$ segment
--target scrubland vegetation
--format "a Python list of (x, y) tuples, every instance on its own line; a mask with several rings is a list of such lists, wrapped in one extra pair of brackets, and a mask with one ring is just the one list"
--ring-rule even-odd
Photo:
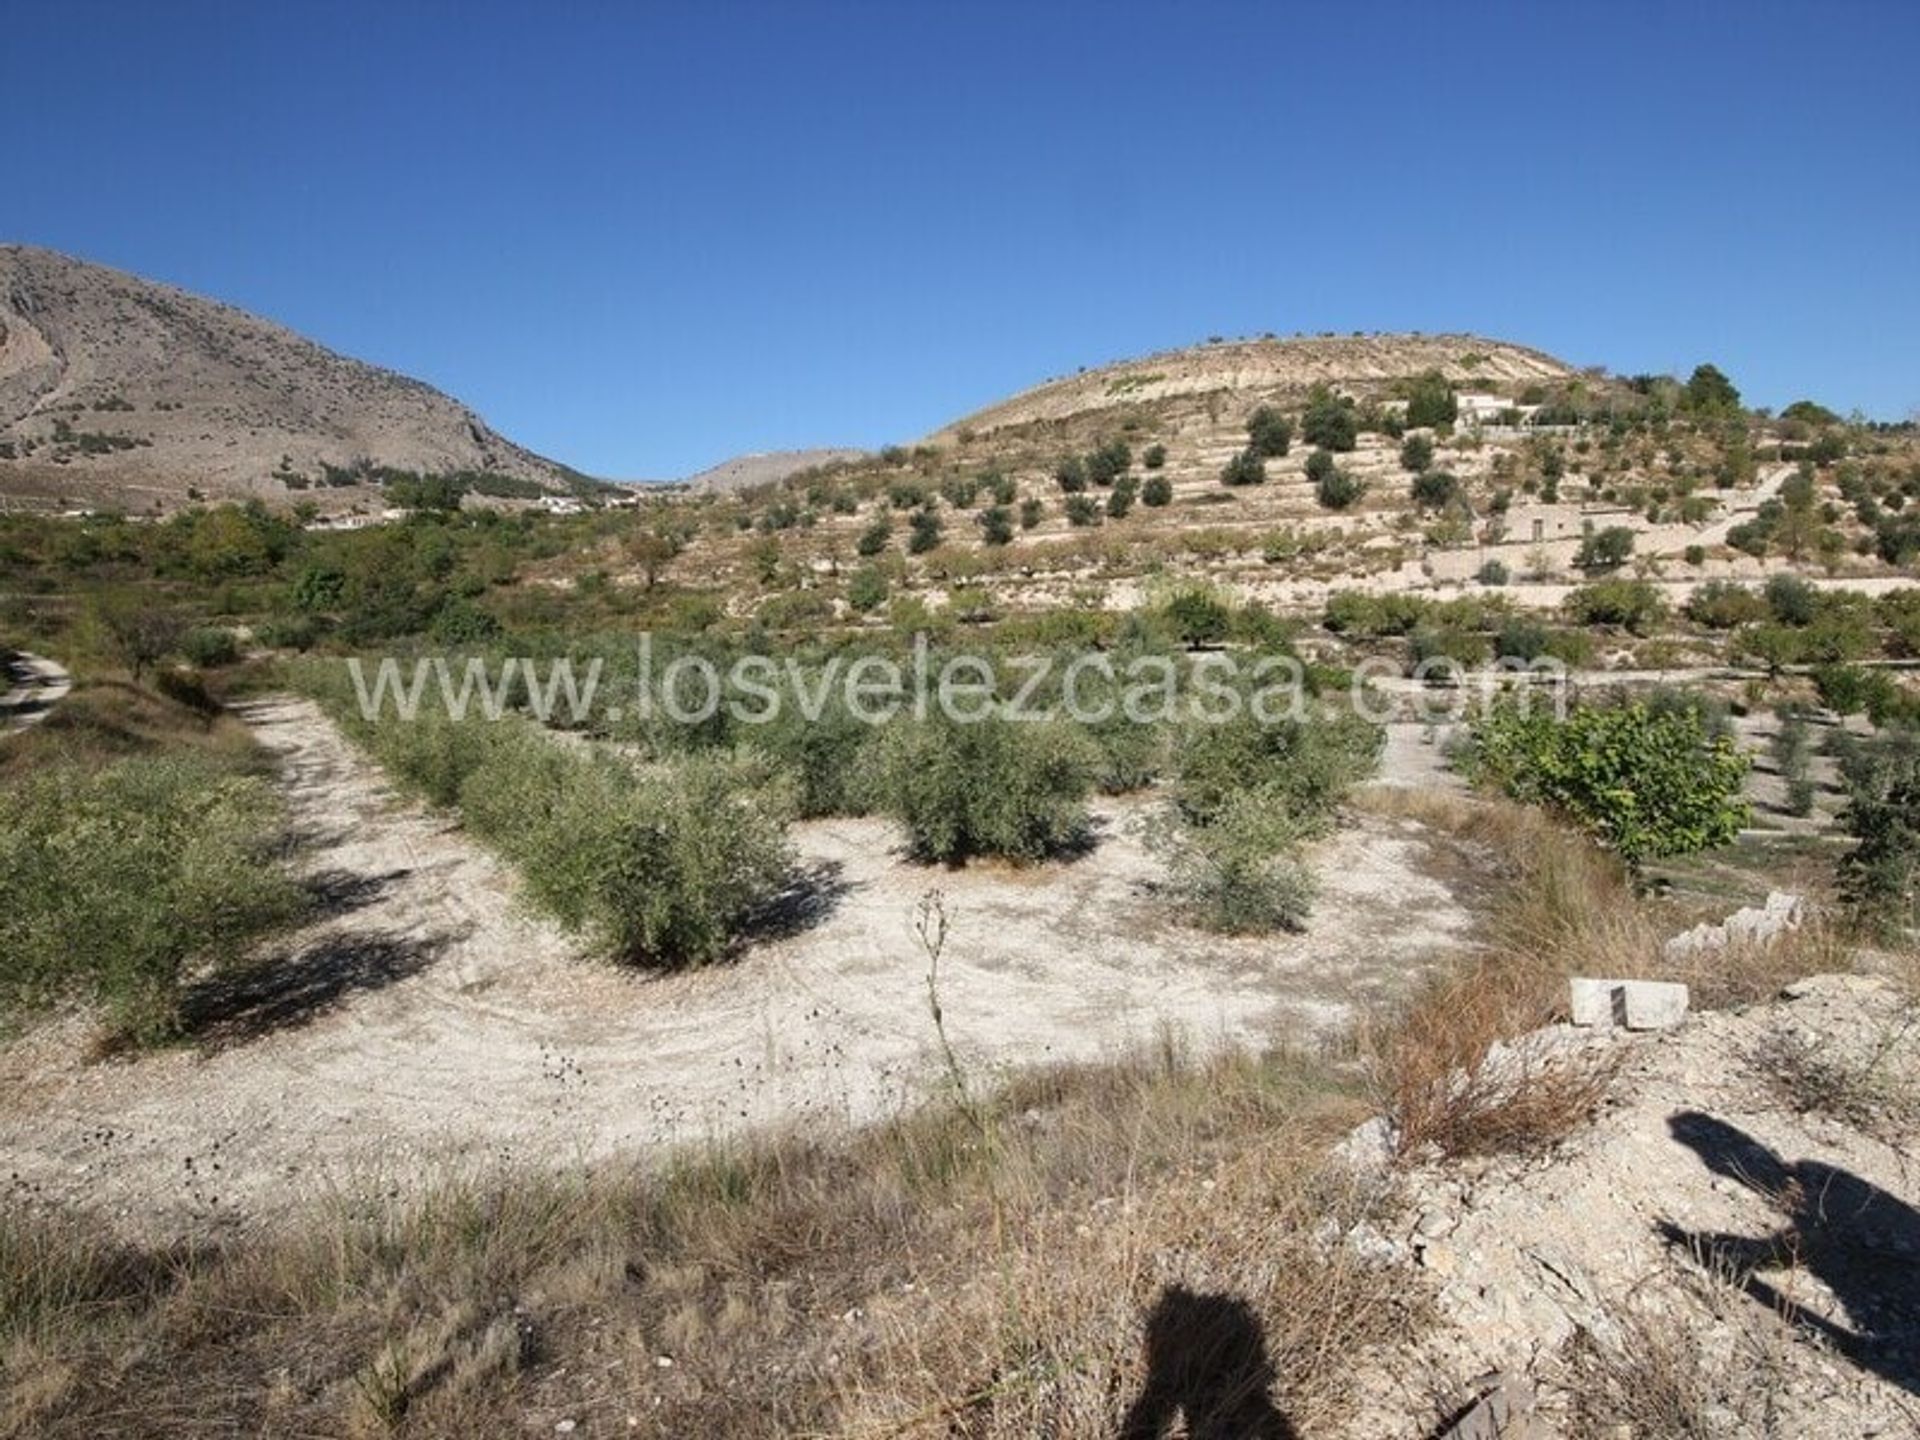
[[(1145, 408), (968, 451), (896, 451), (750, 494), (559, 518), (458, 509), (459, 489), (420, 488), (411, 519), (354, 533), (308, 530), (258, 506), (219, 506), (161, 522), (0, 520), (0, 555), (22, 582), (0, 610), (8, 638), (69, 659), (82, 684), (37, 731), (0, 740), (9, 823), (0, 837), (0, 1001), (15, 1027), (68, 1007), (98, 1011), (116, 1042), (183, 1039), (181, 993), (302, 913), (274, 782), (226, 702), (267, 685), (308, 694), (403, 792), (441, 808), (512, 866), (524, 898), (618, 962), (668, 969), (720, 963), (751, 942), (797, 886), (795, 822), (877, 814), (896, 822), (903, 866), (1015, 866), (1023, 884), (1085, 860), (1099, 795), (1123, 795), (1161, 868), (1149, 887), (1167, 920), (1237, 937), (1304, 927), (1312, 916), (1314, 847), (1355, 807), (1416, 826), (1470, 870), (1482, 920), (1456, 963), (1379, 1003), (1326, 1050), (1159, 1052), (1010, 1076), (967, 1075), (923, 1106), (854, 1134), (754, 1135), (630, 1168), (490, 1169), (342, 1196), (213, 1245), (152, 1244), (24, 1203), (0, 1213), (0, 1417), (20, 1435), (185, 1431), (213, 1416), (233, 1432), (474, 1435), (517, 1417), (639, 1434), (1111, 1434), (1144, 1382), (1138, 1321), (1169, 1293), (1157, 1255), (1245, 1300), (1266, 1338), (1277, 1396), (1305, 1434), (1337, 1409), (1355, 1358), (1421, 1324), (1421, 1288), (1314, 1236), (1365, 1217), (1369, 1202), (1323, 1162), (1330, 1142), (1377, 1112), (1403, 1157), (1546, 1152), (1597, 1112), (1610, 1079), (1605, 1063), (1490, 1068), (1489, 1048), (1562, 1016), (1569, 974), (1685, 978), (1701, 1006), (1746, 1004), (1802, 974), (1908, 949), (1920, 914), (1920, 701), (1893, 662), (1920, 658), (1915, 590), (1865, 596), (1735, 569), (1741, 558), (1868, 572), (1920, 554), (1920, 471), (1894, 438), (1812, 408), (1754, 418), (1717, 370), (1688, 379), (1580, 380), (1516, 391), (1537, 427), (1487, 459), (1437, 372), (1358, 399), (1328, 389), (1221, 418), (1228, 440), (1202, 464)], [(789, 702), (773, 724), (540, 714), (523, 684), (498, 718), (366, 720), (340, 665), (347, 653), (600, 659), (610, 689), (638, 683), (630, 632), (647, 628), (671, 657), (779, 657), (796, 700), (835, 662), (931, 650), (1158, 658), (1188, 675), (1213, 652), (1302, 660), (1314, 713), (1268, 724), (980, 723), (903, 716), (873, 728), (831, 696), (814, 716)], [(1475, 793), (1355, 789), (1377, 766), (1383, 735), (1340, 703), (1348, 666), (1385, 657), (1393, 670), (1449, 678), (1504, 658), (1588, 669), (1739, 666), (1681, 694), (1585, 681), (1564, 724), (1512, 694), (1473, 720), (1454, 759)], [(1551, 567), (1490, 557), (1444, 595), (1346, 583), (1412, 555), (1498, 541), (1508, 507), (1578, 497), (1665, 524), (1704, 524), (1711, 496), (1751, 484), (1761, 463), (1796, 467), (1778, 495), (1685, 565), (1724, 567), (1681, 599), (1624, 523), (1567, 537), (1572, 585), (1553, 607), (1515, 598)], [(1816, 916), (1776, 947), (1666, 955), (1664, 939), (1786, 863), (1735, 838), (1758, 820), (1734, 723), (1773, 709), (1783, 811), (1810, 826), (1832, 822), (1828, 758), (1838, 766), (1844, 844), (1790, 852)], [(1261, 604), (1245, 572), (1325, 579), (1296, 615)], [(1234, 525), (1234, 510), (1297, 483), (1302, 515), (1284, 525)], [(1391, 504), (1406, 523), (1349, 538)], [(1106, 584), (1133, 586), (1124, 614), (1103, 605)], [(928, 1040), (938, 1036), (941, 995), (930, 972)]]

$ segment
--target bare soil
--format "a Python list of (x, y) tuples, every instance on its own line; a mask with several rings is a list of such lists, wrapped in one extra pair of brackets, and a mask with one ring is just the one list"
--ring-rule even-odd
[(799, 826), (802, 878), (760, 937), (728, 964), (674, 976), (648, 975), (608, 964), (518, 902), (512, 874), (443, 816), (395, 798), (378, 771), (306, 701), (272, 699), (245, 714), (279, 762), (320, 917), (241, 975), (208, 979), (189, 995), (192, 1043), (137, 1058), (89, 1059), (91, 1023), (80, 1014), (38, 1028), (0, 1053), (0, 1168), (13, 1196), (77, 1204), (140, 1230), (257, 1223), (304, 1195), (374, 1182), (407, 1185), (447, 1164), (594, 1160), (724, 1135), (754, 1124), (840, 1125), (875, 1118), (922, 1095), (940, 1076), (912, 912), (926, 890), (943, 890), (953, 924), (939, 983), (947, 1027), (965, 1066), (983, 1081), (997, 1067), (1100, 1057), (1178, 1030), (1194, 1045), (1282, 1037), (1310, 1045), (1338, 1030), (1367, 1001), (1397, 993), (1467, 941), (1473, 915), (1440, 878), (1455, 858), (1419, 823), (1361, 814), (1316, 853), (1323, 892), (1304, 935), (1224, 940), (1174, 924), (1134, 825), (1141, 803), (1101, 803), (1094, 846), (1081, 859), (1027, 869), (932, 870), (907, 861), (888, 822), (856, 819)]

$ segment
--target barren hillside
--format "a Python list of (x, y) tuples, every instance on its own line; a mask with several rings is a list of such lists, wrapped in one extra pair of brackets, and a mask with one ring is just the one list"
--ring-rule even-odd
[(1186, 402), (1176, 408), (1204, 408), (1209, 396), (1218, 404), (1249, 397), (1282, 399), (1302, 395), (1316, 383), (1359, 393), (1370, 393), (1424, 371), (1436, 370), (1464, 389), (1565, 380), (1578, 372), (1544, 352), (1473, 335), (1408, 335), (1272, 338), (1206, 344), (1112, 364), (1044, 383), (958, 421), (931, 437), (936, 442), (951, 440), (962, 432), (983, 436), (1014, 427), (1071, 420), (1132, 407), (1158, 408), (1166, 401)]
[(466, 407), (421, 382), (339, 355), (271, 322), (194, 294), (42, 249), (0, 246), (0, 495), (45, 501), (110, 502), (140, 511), (187, 500), (189, 488), (211, 497), (256, 495), (272, 500), (306, 489), (323, 496), (356, 467), (377, 466), (416, 472), (488, 471), (560, 490), (569, 476), (565, 469), (502, 438)]
[(804, 470), (839, 461), (851, 461), (863, 458), (863, 451), (845, 448), (814, 448), (757, 453), (736, 456), (688, 477), (683, 483), (694, 493), (727, 492), (780, 482)]

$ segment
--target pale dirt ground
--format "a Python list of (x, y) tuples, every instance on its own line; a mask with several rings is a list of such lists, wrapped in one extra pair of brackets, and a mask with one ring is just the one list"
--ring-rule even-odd
[(41, 1027), (0, 1052), (0, 1171), (13, 1198), (72, 1202), (141, 1229), (257, 1221), (297, 1197), (370, 1182), (409, 1183), (437, 1162), (592, 1161), (778, 1122), (814, 1127), (876, 1118), (918, 1095), (938, 1076), (912, 911), (927, 888), (943, 889), (954, 924), (940, 980), (949, 1031), (970, 1070), (1098, 1057), (1180, 1030), (1196, 1045), (1277, 1036), (1313, 1044), (1374, 997), (1392, 994), (1467, 939), (1472, 914), (1428, 868), (1443, 857), (1418, 825), (1362, 816), (1315, 856), (1324, 889), (1305, 935), (1228, 941), (1171, 925), (1151, 886), (1159, 870), (1131, 828), (1139, 804), (1100, 804), (1098, 845), (1081, 860), (1031, 869), (930, 870), (904, 861), (884, 821), (838, 821), (798, 827), (812, 921), (707, 971), (661, 978), (616, 969), (517, 904), (509, 872), (440, 816), (394, 798), (378, 772), (306, 702), (280, 699), (255, 705), (246, 716), (283, 765), (295, 825), (308, 837), (304, 861), (333, 911), (275, 951), (255, 982), (196, 996), (199, 1045), (130, 1060), (85, 1061), (89, 1026), (79, 1017)]
[[(1829, 975), (1798, 982), (1772, 1003), (1694, 1016), (1675, 1032), (1587, 1041), (1619, 1068), (1597, 1122), (1544, 1157), (1425, 1163), (1395, 1178), (1400, 1221), (1361, 1227), (1344, 1239), (1371, 1262), (1408, 1270), (1408, 1286), (1432, 1288), (1437, 1324), (1362, 1370), (1363, 1402), (1337, 1434), (1368, 1440), (1430, 1434), (1407, 1423), (1428, 1398), (1494, 1369), (1528, 1376), (1541, 1391), (1540, 1440), (1575, 1433), (1569, 1415), (1597, 1385), (1577, 1356), (1592, 1351), (1639, 1403), (1654, 1406), (1660, 1372), (1693, 1402), (1615, 1434), (1795, 1436), (1823, 1440), (1920, 1435), (1920, 1177), (1913, 1143), (1920, 1137), (1920, 1015), (1910, 994), (1879, 978)], [(1564, 1028), (1530, 1037), (1547, 1054), (1584, 1042)]]

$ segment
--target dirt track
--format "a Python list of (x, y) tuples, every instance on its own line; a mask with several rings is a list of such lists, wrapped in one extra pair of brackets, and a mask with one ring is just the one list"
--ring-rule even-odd
[(911, 911), (926, 888), (943, 888), (954, 920), (941, 988), (950, 1030), (968, 1065), (981, 1068), (1101, 1055), (1178, 1027), (1197, 1043), (1278, 1032), (1311, 1038), (1346, 1018), (1355, 1000), (1390, 991), (1461, 940), (1471, 916), (1426, 868), (1432, 856), (1419, 828), (1368, 817), (1327, 844), (1318, 858), (1325, 889), (1309, 934), (1265, 940), (1224, 941), (1169, 925), (1149, 886), (1158, 869), (1130, 831), (1131, 806), (1099, 807), (1100, 842), (1083, 860), (1032, 870), (931, 871), (903, 860), (884, 821), (806, 824), (796, 834), (809, 879), (788, 934), (762, 939), (724, 967), (657, 979), (579, 955), (577, 943), (516, 904), (511, 874), (441, 816), (394, 798), (375, 768), (305, 701), (273, 700), (246, 714), (280, 764), (322, 916), (245, 977), (192, 995), (196, 1046), (132, 1060), (83, 1063), (88, 1031), (79, 1018), (40, 1028), (0, 1054), (0, 1168), (16, 1194), (72, 1201), (164, 1230), (266, 1215), (290, 1198), (335, 1184), (418, 1177), (431, 1161), (594, 1160), (773, 1122), (840, 1122), (874, 1117), (922, 1090), (936, 1072)]

